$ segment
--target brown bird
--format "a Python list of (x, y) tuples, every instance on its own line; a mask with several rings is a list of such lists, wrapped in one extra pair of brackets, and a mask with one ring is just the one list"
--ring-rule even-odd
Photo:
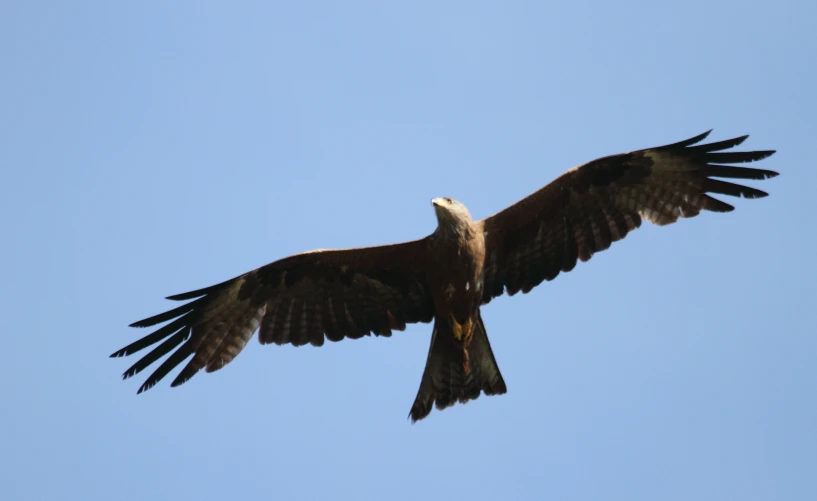
[(775, 151), (723, 152), (742, 143), (748, 136), (696, 146), (709, 132), (679, 143), (601, 158), (572, 169), (521, 201), (484, 220), (474, 221), (464, 205), (447, 197), (432, 200), (439, 226), (432, 234), (420, 240), (384, 246), (337, 250), (318, 250), (290, 256), (216, 285), (167, 298), (178, 301), (193, 300), (164, 313), (131, 324), (136, 328), (171, 322), (111, 355), (115, 357), (130, 355), (156, 343), (162, 342), (127, 370), (122, 378), (130, 378), (172, 351), (139, 389), (139, 393), (152, 387), (185, 359), (192, 357), (170, 386), (182, 385), (202, 369), (212, 373), (233, 361), (258, 329), (261, 343), (323, 346), (325, 339), (332, 341), (369, 335), (388, 336), (410, 323), (435, 321), (426, 366), (410, 415), (413, 422), (427, 417), (434, 405), (441, 410), (457, 402), (464, 403), (481, 395), (505, 394), (506, 386), (490, 346), (479, 308), (501, 294), (526, 293), (542, 282), (573, 269), (578, 260), (586, 261), (640, 226), (642, 218), (661, 226), (698, 214), (701, 210), (728, 212), (735, 208), (706, 193), (752, 198), (766, 197), (766, 192), (712, 178), (769, 179), (777, 172), (726, 165), (762, 160)]

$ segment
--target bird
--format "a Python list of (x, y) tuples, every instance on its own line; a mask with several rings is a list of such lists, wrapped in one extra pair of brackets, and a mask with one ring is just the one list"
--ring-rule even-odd
[(762, 160), (776, 151), (734, 151), (748, 136), (701, 144), (711, 131), (671, 144), (603, 157), (573, 168), (525, 198), (485, 219), (474, 221), (465, 205), (446, 196), (432, 199), (438, 227), (425, 238), (391, 245), (343, 249), (314, 250), (286, 257), (215, 285), (166, 298), (187, 303), (130, 325), (139, 329), (169, 322), (111, 355), (118, 358), (155, 346), (122, 374), (123, 380), (132, 377), (170, 353), (139, 388), (137, 394), (149, 389), (189, 358), (170, 386), (180, 386), (202, 370), (213, 373), (233, 361), (257, 332), (261, 344), (322, 346), (326, 340), (334, 342), (373, 335), (387, 337), (413, 323), (434, 323), (425, 368), (409, 416), (413, 423), (428, 417), (434, 406), (439, 410), (486, 395), (504, 395), (508, 390), (491, 348), (480, 308), (498, 296), (529, 292), (544, 281), (550, 281), (619, 241), (646, 221), (662, 226), (708, 211), (726, 213), (735, 208), (709, 194), (748, 198), (764, 198), (768, 193), (722, 179), (763, 180), (778, 176), (777, 172), (733, 165)]

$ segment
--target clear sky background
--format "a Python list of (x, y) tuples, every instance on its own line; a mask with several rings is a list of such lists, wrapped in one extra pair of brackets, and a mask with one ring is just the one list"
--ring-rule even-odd
[[(0, 366), (0, 485), (6, 500), (312, 499), (817, 500), (817, 389), (815, 141), (817, 40), (814, 2), (640, 2), (241, 2), (7, 2), (0, 5), (0, 199), (3, 362)], [(726, 215), (708, 213), (663, 229), (648, 224), (578, 268), (524, 295), (494, 300), (482, 313), (509, 393), (434, 413), (414, 426), (406, 419), (425, 364), (432, 326), (421, 323), (393, 336), (298, 348), (250, 344), (232, 365), (171, 390), (167, 380), (143, 396), (134, 394), (147, 372), (123, 383), (118, 376), (135, 360), (106, 357), (144, 333), (126, 325), (170, 307), (164, 296), (210, 285), (287, 255), (315, 248), (371, 245), (420, 238), (436, 227), (430, 198), (447, 195), (462, 200), (477, 219), (488, 216), (547, 183), (568, 168), (597, 157), (684, 139), (711, 128), (715, 140), (751, 133), (745, 148), (779, 150), (760, 167), (781, 171), (781, 177), (751, 184), (772, 194), (763, 200), (730, 200), (738, 210)]]

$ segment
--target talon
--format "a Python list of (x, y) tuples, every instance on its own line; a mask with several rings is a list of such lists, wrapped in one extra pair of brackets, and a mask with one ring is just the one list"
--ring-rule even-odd
[(470, 317), (462, 324), (459, 324), (452, 314), (451, 320), (452, 322), (452, 329), (454, 337), (459, 341), (470, 339), (472, 332), (472, 321)]

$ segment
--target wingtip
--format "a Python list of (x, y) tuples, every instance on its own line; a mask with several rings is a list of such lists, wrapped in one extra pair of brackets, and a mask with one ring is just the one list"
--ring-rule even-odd
[(123, 348), (109, 355), (109, 358), (120, 358), (129, 354), (126, 352), (128, 351)]
[(677, 144), (680, 146), (686, 147), (691, 145), (696, 144), (704, 140), (712, 133), (714, 129), (710, 129), (698, 135), (688, 139)]
[(741, 144), (746, 141), (745, 140), (749, 138), (749, 134), (745, 134), (747, 135), (740, 136), (735, 138), (734, 141), (733, 147)]
[(766, 154), (760, 159), (764, 159), (770, 157), (776, 153), (778, 151), (776, 150), (762, 150), (760, 153)]
[(170, 385), (171, 389), (179, 386), (183, 384), (189, 380), (191, 378), (187, 377), (182, 378), (182, 377), (181, 373), (176, 379), (174, 379)]
[(754, 162), (768, 158), (776, 153), (776, 150), (758, 150), (758, 151), (749, 152), (753, 154), (753, 157), (746, 162)]
[(216, 286), (212, 286), (206, 288), (172, 295), (164, 297), (166, 300), (181, 301), (198, 298), (206, 294)]
[(178, 294), (171, 295), (166, 297), (167, 300), (178, 301), (182, 301), (199, 298), (219, 290), (235, 280), (237, 279), (231, 279), (224, 282), (203, 288)]
[(671, 150), (681, 148), (686, 148), (698, 143), (702, 141), (708, 137), (714, 129), (709, 129), (709, 130), (700, 134), (685, 140), (674, 143), (656, 147), (650, 149), (659, 151), (666, 150)]

